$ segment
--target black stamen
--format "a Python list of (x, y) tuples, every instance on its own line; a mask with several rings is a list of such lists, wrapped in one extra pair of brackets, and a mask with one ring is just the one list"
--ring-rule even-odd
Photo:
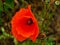
[(33, 20), (30, 18), (29, 20), (28, 18), (27, 24), (29, 25), (33, 24)]

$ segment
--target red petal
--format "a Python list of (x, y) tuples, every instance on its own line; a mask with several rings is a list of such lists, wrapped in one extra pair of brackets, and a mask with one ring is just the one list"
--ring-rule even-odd
[(12, 33), (17, 40), (21, 42), (27, 39), (25, 38), (27, 37), (24, 37), (16, 32), (16, 30), (12, 30)]
[[(27, 19), (26, 17), (24, 20), (24, 18), (19, 21), (21, 22), (17, 21), (19, 22), (14, 24), (13, 22), (12, 28), (13, 27), (15, 27), (15, 29), (18, 33), (19, 34), (23, 36), (28, 38), (29, 37), (34, 34), (35, 30), (35, 25), (36, 27), (35, 21), (33, 25), (28, 26), (25, 24), (24, 23)], [(30, 18), (30, 17), (29, 16), (29, 18)]]
[[(16, 37), (17, 40), (19, 40), (19, 41), (24, 41), (26, 38), (28, 38), (29, 36), (32, 41), (35, 41), (39, 33), (38, 26), (37, 26), (37, 21), (34, 16), (33, 13), (31, 12), (31, 6), (29, 5), (27, 9), (24, 8), (21, 8), (15, 15), (12, 20), (11, 23), (12, 24), (12, 27), (14, 27), (14, 28), (12, 28), (12, 32), (13, 34)], [(27, 26), (24, 24), (25, 23), (25, 19), (22, 20), (20, 20), (22, 17), (27, 16), (27, 17), (31, 17), (33, 21), (35, 23), (32, 25), (31, 26)], [(37, 27), (35, 28), (35, 27)], [(33, 35), (33, 34), (35, 34)], [(21, 22), (21, 23), (20, 23)], [(21, 25), (20, 25), (21, 24)], [(32, 35), (32, 36), (31, 35)], [(30, 36), (31, 36), (31, 37)]]
[(31, 9), (31, 5), (28, 5), (28, 9), (32, 10)]
[(20, 23), (18, 20), (19, 24), (18, 22), (17, 26), (14, 26), (17, 28), (15, 28), (18, 33), (19, 34), (23, 35), (25, 37), (29, 37), (34, 34), (35, 30), (36, 23), (34, 21), (32, 25), (28, 25), (26, 24), (26, 20), (30, 18), (29, 15), (28, 17), (24, 17), (23, 19), (23, 16), (21, 20), (20, 18)]
[(35, 42), (37, 37), (38, 37), (39, 31), (38, 26), (35, 30), (35, 31), (34, 35), (30, 36), (30, 39), (34, 42)]
[(26, 28), (25, 30), (20, 28), (15, 29), (20, 31), (16, 31), (19, 33), (17, 34), (20, 34), (25, 37), (29, 38), (30, 36), (34, 34), (35, 30), (34, 28), (33, 30), (27, 29), (30, 31), (26, 31)]

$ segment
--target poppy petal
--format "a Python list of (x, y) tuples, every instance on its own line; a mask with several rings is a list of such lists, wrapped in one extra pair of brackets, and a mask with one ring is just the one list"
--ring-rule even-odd
[[(34, 34), (35, 31), (35, 27), (36, 25), (35, 25), (35, 21), (34, 24), (30, 25), (25, 24), (24, 22), (28, 22), (26, 20), (29, 19), (30, 17), (29, 18), (26, 17), (26, 18), (25, 17), (23, 19), (20, 19), (20, 22), (17, 24), (18, 25), (17, 27), (15, 26), (16, 27), (16, 31), (18, 32), (18, 34), (20, 34), (26, 37), (29, 37)], [(22, 23), (23, 22), (23, 23)]]
[(28, 38), (29, 37), (34, 34), (35, 30), (34, 28), (32, 31), (24, 31), (24, 29), (18, 28), (16, 28), (16, 30), (20, 30), (21, 31), (17, 31), (19, 35), (20, 34), (23, 36)]
[[(30, 37), (30, 39), (34, 42), (36, 39), (39, 33), (38, 25), (37, 22), (36, 18), (35, 18), (33, 13), (31, 11), (31, 5), (29, 5), (28, 8), (21, 8), (17, 13), (16, 11), (15, 17), (14, 15), (11, 22), (12, 26), (12, 33), (17, 40), (21, 42), (25, 40)], [(28, 20), (29, 19), (31, 20)]]
[(21, 42), (25, 40), (26, 40), (26, 38), (19, 34), (18, 35), (16, 30), (12, 30), (12, 33), (17, 40)]
[(39, 29), (37, 27), (34, 33), (34, 35), (30, 36), (30, 39), (34, 42), (35, 42), (37, 37), (39, 33)]

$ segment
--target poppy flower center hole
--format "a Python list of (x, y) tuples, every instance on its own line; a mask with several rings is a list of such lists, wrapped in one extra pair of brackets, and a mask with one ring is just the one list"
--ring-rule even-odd
[(33, 24), (33, 20), (32, 19), (28, 19), (27, 24), (28, 25), (29, 25)]

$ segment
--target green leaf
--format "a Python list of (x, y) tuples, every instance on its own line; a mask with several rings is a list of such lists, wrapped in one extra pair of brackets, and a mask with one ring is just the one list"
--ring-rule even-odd
[(53, 39), (52, 38), (48, 38), (47, 42), (48, 42), (49, 45), (53, 45)]
[(3, 9), (3, 7), (2, 0), (0, 0), (0, 11), (4, 10)]
[(44, 30), (46, 30), (47, 32), (48, 28), (47, 24), (44, 24), (43, 28), (44, 26)]
[(14, 8), (14, 0), (5, 0), (5, 3), (6, 5), (12, 7), (10, 8)]
[(51, 0), (45, 0), (45, 2), (47, 5), (50, 1)]
[(4, 5), (4, 12), (5, 12), (9, 19), (11, 19), (12, 14), (14, 7), (14, 0), (5, 0)]
[[(0, 0), (0, 18), (2, 15), (3, 7), (2, 0)], [(1, 20), (0, 22), (1, 24)]]
[(14, 6), (14, 0), (5, 0), (4, 6), (4, 10), (7, 14), (8, 13), (10, 8), (11, 9), (13, 10)]
[(3, 22), (1, 18), (0, 19), (0, 27), (3, 23)]

